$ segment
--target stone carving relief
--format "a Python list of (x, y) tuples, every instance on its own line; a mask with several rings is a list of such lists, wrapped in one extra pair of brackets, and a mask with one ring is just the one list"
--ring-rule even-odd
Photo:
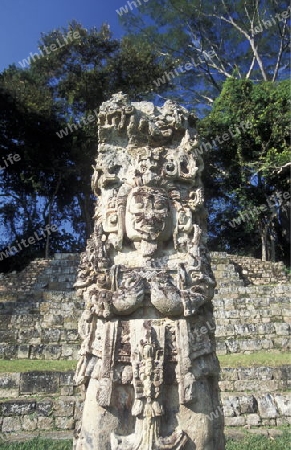
[(224, 450), (223, 418), (219, 416), (209, 420), (220, 404), (218, 389), (219, 367), (215, 352), (214, 328), (211, 303), (215, 285), (205, 244), (206, 240), (205, 211), (203, 205), (203, 187), (201, 181), (203, 162), (200, 157), (194, 157), (193, 149), (197, 144), (195, 129), (190, 125), (188, 111), (168, 100), (161, 108), (147, 102), (130, 103), (126, 95), (119, 93), (101, 106), (99, 116), (99, 147), (91, 186), (97, 197), (94, 219), (94, 232), (82, 257), (75, 286), (86, 305), (78, 326), (82, 342), (75, 378), (76, 384), (83, 384), (85, 395), (82, 420), (77, 428), (74, 446), (76, 450), (156, 450), (167, 449)]

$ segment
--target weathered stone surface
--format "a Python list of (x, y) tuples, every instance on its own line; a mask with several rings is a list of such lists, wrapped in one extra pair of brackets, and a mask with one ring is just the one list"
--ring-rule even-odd
[(245, 425), (246, 424), (246, 420), (245, 417), (225, 417), (225, 426), (241, 427)]
[(20, 381), (20, 393), (34, 393), (38, 392), (49, 393), (57, 392), (59, 385), (59, 379), (57, 374), (52, 372), (31, 372), (33, 373), (27, 372), (29, 373), (22, 373)]
[(21, 421), (23, 431), (32, 431), (36, 430), (38, 425), (38, 421), (36, 416), (24, 416)]
[(18, 417), (5, 417), (3, 418), (2, 431), (4, 433), (10, 433), (19, 431), (22, 429), (21, 424), (20, 418)]
[(37, 420), (38, 420), (38, 429), (43, 430), (51, 430), (53, 427), (54, 429), (54, 419), (50, 417), (45, 417), (40, 416)]
[(256, 413), (258, 409), (257, 401), (253, 395), (250, 395), (246, 396), (240, 397), (240, 401), (239, 399), (240, 405), (240, 410), (241, 414), (247, 414)]
[(17, 397), (19, 394), (19, 390), (20, 374), (16, 373), (3, 373), (1, 374), (0, 375), (0, 397), (2, 398)]
[[(258, 400), (269, 395), (266, 383), (277, 381), (286, 382), (288, 375), (288, 365), (276, 368), (264, 367), (256, 367), (240, 369), (222, 369), (221, 376), (224, 380), (219, 383), (220, 388), (223, 389), (224, 383), (228, 383), (229, 392), (222, 392), (222, 404), (225, 418), (235, 419), (228, 422), (232, 428), (242, 425), (242, 417), (245, 421), (245, 426), (254, 428), (268, 426), (276, 427), (291, 423), (290, 406), (290, 396), (287, 384), (282, 388), (274, 386), (272, 397), (278, 413), (277, 417), (271, 418), (261, 417), (258, 408)], [(50, 431), (56, 429), (60, 430), (65, 429), (69, 432), (75, 422), (75, 431), (80, 430), (83, 404), (82, 392), (76, 392), (72, 395), (73, 387), (72, 372), (56, 374), (59, 380), (59, 390), (48, 397), (41, 399), (43, 379), (35, 375), (35, 399), (23, 394), (16, 400), (2, 400), (0, 406), (0, 433), (2, 433), (3, 418), (20, 418), (21, 431), (9, 430), (9, 440), (15, 435), (20, 436), (24, 434), (36, 434), (45, 430)], [(252, 392), (248, 395), (243, 392), (234, 392), (234, 382), (238, 377), (243, 379), (243, 383), (247, 381), (252, 388)], [(20, 374), (4, 374), (6, 386), (12, 385), (19, 390), (19, 386)], [(115, 393), (120, 403), (125, 404), (129, 397), (127, 393), (118, 387)], [(212, 421), (218, 418), (222, 410), (218, 409), (208, 416), (208, 420)], [(9, 424), (6, 420), (4, 430), (6, 430)], [(12, 423), (18, 428), (19, 421)], [(172, 401), (172, 396), (168, 400), (169, 405)], [(267, 415), (262, 407), (263, 415)], [(38, 378), (40, 383), (38, 393)], [(124, 374), (124, 382), (126, 379), (126, 374)], [(75, 391), (80, 390), (76, 386)], [(66, 388), (70, 391), (62, 391)], [(11, 376), (11, 381), (7, 376)], [(268, 377), (272, 379), (268, 381)]]
[(4, 403), (2, 403), (1, 407), (2, 415), (5, 416), (20, 416), (33, 413), (35, 410), (36, 405), (35, 402), (28, 401), (22, 400), (16, 400), (12, 401), (8, 401)]
[(273, 396), (269, 394), (266, 395), (258, 398), (258, 409), (259, 413), (262, 418), (275, 418), (279, 416), (274, 400)]
[(41, 416), (47, 417), (51, 415), (53, 411), (53, 401), (50, 399), (45, 399), (38, 401), (36, 405), (36, 411), (37, 415), (40, 419)]
[(290, 418), (291, 414), (291, 396), (290, 394), (286, 396), (279, 395), (275, 395), (274, 397), (275, 403), (280, 414), (281, 415), (286, 417), (289, 416)]
[(86, 306), (79, 323), (79, 332), (83, 341), (75, 379), (77, 384), (83, 383), (87, 386), (81, 430), (75, 445), (78, 450), (97, 448), (101, 450), (150, 450), (155, 448), (209, 450), (224, 449), (223, 414), (217, 412), (220, 405), (218, 390), (219, 365), (215, 352), (214, 325), (211, 305), (215, 284), (205, 243), (207, 236), (201, 177), (204, 161), (192, 151), (198, 144), (193, 119), (185, 109), (168, 100), (162, 108), (147, 102), (130, 103), (126, 95), (118, 94), (101, 106), (99, 114), (99, 145), (92, 185), (93, 191), (98, 197), (94, 217), (94, 232), (81, 259), (76, 286)]
[(73, 418), (61, 417), (56, 417), (55, 422), (55, 424), (56, 428), (64, 430), (70, 430), (74, 429), (75, 423), (75, 422)]
[(257, 414), (249, 414), (247, 418), (247, 424), (249, 427), (253, 426), (258, 427), (261, 423), (261, 419), (259, 415)]
[[(22, 272), (12, 275), (3, 276), (0, 280), (0, 328), (5, 334), (7, 330), (17, 331), (14, 343), (0, 342), (0, 358), (37, 359), (76, 359), (80, 341), (77, 335), (77, 322), (83, 310), (83, 304), (73, 291), (49, 291), (46, 282), (53, 281), (58, 284), (64, 273), (69, 272), (72, 277), (71, 284), (68, 289), (72, 289), (77, 270), (79, 255), (73, 254), (64, 254), (60, 260), (58, 254), (51, 260), (35, 260)], [(239, 268), (230, 262), (234, 255), (212, 252), (211, 257), (217, 284), (216, 294), (213, 299), (216, 321), (217, 353), (238, 352), (249, 353), (272, 347), (280, 352), (290, 349), (290, 340), (288, 336), (290, 323), (289, 298), (290, 285), (253, 285), (243, 286), (244, 282), (238, 272)], [(63, 325), (50, 326), (52, 316), (63, 316)], [(264, 270), (262, 261), (250, 259), (258, 271)], [(282, 266), (277, 280), (283, 281), (284, 267)], [(238, 344), (226, 346), (225, 341), (230, 338)], [(74, 343), (73, 352), (67, 351), (67, 347), (61, 347)], [(278, 266), (268, 262), (271, 271)], [(13, 281), (8, 288), (7, 279), (12, 277)], [(225, 314), (236, 310), (234, 317)], [(244, 339), (241, 346), (241, 337), (248, 337), (248, 341)], [(247, 329), (252, 330), (249, 337)], [(247, 273), (248, 269), (242, 269)]]
[(57, 416), (65, 417), (69, 417), (74, 415), (74, 409), (75, 399), (72, 397), (62, 397), (57, 400), (54, 405), (54, 415)]

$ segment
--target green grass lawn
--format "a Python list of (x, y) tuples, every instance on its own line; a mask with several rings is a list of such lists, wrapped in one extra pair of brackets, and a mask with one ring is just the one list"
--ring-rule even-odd
[[(258, 436), (250, 435), (245, 437), (245, 439), (237, 441), (229, 440), (227, 441), (226, 450), (290, 450), (290, 436), (285, 432), (282, 436), (272, 440), (264, 436)], [(30, 441), (10, 444), (6, 443), (0, 444), (0, 450), (72, 450), (72, 441), (52, 440), (45, 440), (37, 438)]]
[(76, 369), (77, 361), (73, 360), (1, 360), (0, 365), (0, 373), (11, 372), (19, 372), (42, 371), (67, 371)]
[(221, 367), (249, 367), (257, 365), (260, 366), (278, 366), (286, 364), (291, 364), (291, 358), (289, 353), (285, 352), (286, 353), (272, 352), (266, 352), (262, 351), (257, 353), (249, 354), (241, 354), (221, 355), (218, 357), (220, 362)]
[(0, 443), (0, 450), (72, 450), (72, 440), (58, 440), (44, 439), (36, 438), (32, 440), (24, 442)]
[[(262, 366), (279, 366), (285, 364), (291, 364), (291, 357), (289, 353), (265, 352), (257, 352), (249, 355), (241, 354), (220, 355), (219, 360), (222, 367), (250, 367), (255, 365)], [(18, 372), (41, 371), (64, 371), (75, 370), (77, 362), (73, 360), (1, 360), (0, 365), (0, 372)]]
[(237, 441), (229, 440), (227, 441), (226, 450), (290, 450), (291, 446), (290, 434), (284, 431), (284, 434), (280, 437), (273, 439), (264, 436), (250, 435), (245, 438), (245, 439)]

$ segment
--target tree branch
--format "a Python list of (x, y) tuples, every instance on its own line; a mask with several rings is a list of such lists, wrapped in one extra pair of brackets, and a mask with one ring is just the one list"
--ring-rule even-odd
[(253, 37), (251, 36), (233, 20), (233, 19), (229, 14), (229, 18), (220, 15), (214, 14), (210, 14), (210, 17), (214, 17), (225, 22), (230, 24), (246, 37), (247, 41), (248, 40), (259, 67), (264, 81), (267, 81), (267, 76), (265, 71), (264, 68), (262, 60), (258, 53), (256, 46), (255, 46)]
[(272, 81), (275, 81), (277, 77), (280, 65), (280, 64), (284, 49), (284, 38), (287, 26), (287, 19), (285, 19), (283, 26), (283, 27), (282, 31), (279, 25), (278, 27), (281, 37), (280, 48), (279, 50), (277, 59), (275, 67)]

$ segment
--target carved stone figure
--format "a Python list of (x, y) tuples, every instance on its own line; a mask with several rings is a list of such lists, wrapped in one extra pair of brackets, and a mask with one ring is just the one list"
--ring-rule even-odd
[(147, 102), (130, 103), (126, 95), (119, 93), (101, 106), (99, 116), (99, 145), (92, 187), (98, 198), (94, 218), (94, 232), (82, 257), (76, 287), (86, 306), (79, 325), (79, 333), (83, 340), (75, 379), (75, 383), (84, 385), (85, 396), (82, 419), (76, 430), (75, 450), (160, 450), (164, 449), (207, 450), (224, 450), (223, 426), (218, 389), (219, 366), (215, 351), (214, 326), (211, 301), (215, 285), (206, 246), (206, 216), (203, 204), (203, 187), (201, 182), (202, 158), (194, 156), (193, 150), (197, 144), (196, 133), (190, 122), (187, 110), (168, 100), (161, 108)]

